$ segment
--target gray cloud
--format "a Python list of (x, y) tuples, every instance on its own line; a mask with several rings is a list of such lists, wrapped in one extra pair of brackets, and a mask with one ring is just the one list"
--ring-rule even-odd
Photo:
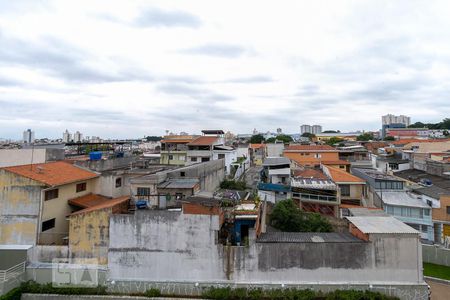
[(140, 14), (134, 21), (134, 25), (142, 27), (183, 27), (196, 28), (202, 25), (201, 19), (192, 14), (183, 11), (175, 10), (163, 10), (156, 8), (149, 8), (140, 13)]
[(198, 99), (217, 101), (223, 101), (232, 100), (233, 98), (229, 96), (217, 93), (208, 89), (198, 88), (187, 84), (175, 83), (167, 83), (165, 84), (161, 84), (156, 87), (157, 91), (167, 94), (172, 95), (186, 96), (191, 98)]
[(238, 45), (224, 44), (207, 44), (199, 46), (185, 49), (184, 49), (179, 52), (185, 54), (197, 55), (201, 55), (218, 57), (229, 58), (236, 58), (241, 56), (249, 52), (246, 48)]

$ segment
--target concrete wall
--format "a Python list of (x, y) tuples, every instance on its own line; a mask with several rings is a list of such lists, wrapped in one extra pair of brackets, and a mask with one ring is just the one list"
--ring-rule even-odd
[(317, 282), (365, 283), (369, 282), (415, 284), (422, 282), (420, 244), (417, 235), (404, 236), (400, 235), (376, 236), (371, 242), (349, 243), (254, 243), (254, 230), (250, 234), (250, 247), (236, 247), (216, 245), (216, 237), (218, 226), (218, 216), (186, 215), (179, 212), (155, 211), (138, 211), (134, 216), (118, 215), (112, 216), (110, 222), (110, 248), (108, 258), (108, 266), (110, 270), (110, 277), (115, 280), (167, 281), (222, 281), (232, 283), (244, 282), (251, 283), (288, 283), (293, 284)]
[(62, 160), (64, 159), (64, 149), (52, 149), (49, 148), (45, 149), (4, 149), (0, 150), (0, 168), (4, 167), (22, 165), (31, 164), (32, 161), (34, 164), (39, 163), (43, 163), (51, 161)]
[(283, 151), (285, 147), (286, 146), (282, 143), (278, 143), (274, 144), (268, 144), (266, 145), (267, 149), (267, 156), (270, 157), (279, 157), (283, 156)]
[(23, 177), (14, 174), (0, 169), (0, 244), (21, 244), (32, 245), (36, 244), (39, 225), (38, 221), (40, 208), (41, 184), (33, 180)]
[(50, 263), (56, 258), (68, 258), (69, 256), (69, 250), (68, 246), (48, 245), (37, 245), (35, 246), (34, 246), (31, 252), (29, 259), (30, 262), (35, 262)]
[(431, 263), (435, 264), (449, 266), (450, 268), (450, 249), (448, 249), (435, 245), (427, 245), (423, 244), (422, 246), (423, 262)]

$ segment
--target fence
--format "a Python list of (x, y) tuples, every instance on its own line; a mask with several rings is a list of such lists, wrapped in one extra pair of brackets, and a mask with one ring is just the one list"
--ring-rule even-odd
[(250, 168), (250, 159), (247, 157), (239, 166), (236, 171), (234, 176), (234, 180), (239, 180), (241, 177), (245, 172), (247, 170)]
[(422, 250), (423, 262), (431, 263), (435, 264), (449, 266), (450, 268), (450, 249), (447, 249), (443, 247), (436, 245), (428, 245), (422, 244)]
[(4, 270), (0, 270), (0, 282), (4, 282), (17, 277), (23, 274), (24, 275), (26, 262), (22, 262), (8, 269)]

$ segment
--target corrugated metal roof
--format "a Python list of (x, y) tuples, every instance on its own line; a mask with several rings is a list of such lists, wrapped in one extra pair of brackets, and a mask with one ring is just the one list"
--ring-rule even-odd
[(268, 157), (264, 159), (263, 166), (269, 166), (286, 165), (290, 165), (290, 159), (289, 159), (285, 157)]
[(184, 189), (193, 188), (199, 183), (199, 179), (171, 179), (158, 185), (158, 188), (169, 189)]
[(348, 233), (326, 233), (318, 232), (320, 233), (304, 232), (267, 232), (261, 234), (257, 240), (258, 243), (358, 243), (365, 242)]
[(379, 198), (386, 204), (396, 206), (416, 207), (423, 208), (431, 208), (418, 197), (418, 196), (406, 191), (380, 191), (376, 192)]
[(386, 217), (382, 216), (373, 216), (369, 217), (365, 216), (360, 216), (358, 217), (346, 217), (349, 221), (357, 227), (361, 232), (369, 234), (372, 233), (377, 233), (384, 234), (382, 233), (399, 234), (419, 234), (419, 232), (411, 227), (393, 217), (389, 216)]

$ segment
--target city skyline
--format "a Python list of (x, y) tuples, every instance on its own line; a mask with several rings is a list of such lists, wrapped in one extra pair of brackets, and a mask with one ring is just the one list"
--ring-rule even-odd
[(67, 128), (77, 128), (88, 135), (96, 135), (112, 138), (128, 138), (147, 135), (163, 135), (165, 130), (197, 132), (204, 128), (222, 128), (235, 132), (251, 132), (253, 128), (283, 128), (284, 132), (296, 133), (300, 124), (321, 124), (324, 129), (338, 129), (342, 131), (379, 130), (380, 116), (390, 113), (409, 115), (413, 121), (438, 122), (450, 113), (447, 88), (442, 82), (450, 80), (450, 68), (445, 50), (450, 46), (450, 41), (440, 38), (448, 34), (450, 9), (446, 2), (436, 1), (411, 5), (406, 1), (369, 1), (362, 4), (348, 1), (324, 2), (304, 2), (292, 1), (284, 3), (237, 2), (239, 9), (232, 3), (186, 2), (180, 1), (173, 5), (160, 1), (151, 3), (135, 1), (125, 7), (112, 0), (107, 7), (96, 1), (69, 3), (54, 1), (32, 2), (13, 1), (0, 4), (0, 104), (0, 138), (18, 138), (24, 129), (32, 128), (41, 136), (57, 136)]

